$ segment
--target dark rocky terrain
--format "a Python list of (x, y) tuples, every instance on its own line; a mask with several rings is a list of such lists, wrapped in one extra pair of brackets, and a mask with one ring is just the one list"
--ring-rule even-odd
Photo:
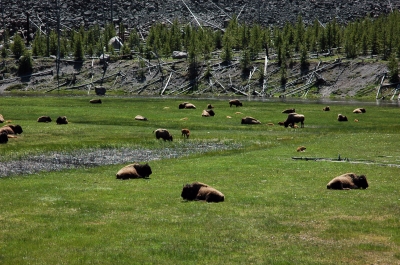
[(371, 0), (356, 0), (352, 1), (342, 0), (274, 0), (266, 1), (258, 0), (240, 1), (224, 0), (168, 0), (160, 1), (150, 0), (146, 1), (130, 0), (88, 0), (84, 1), (70, 0), (58, 1), (60, 6), (56, 7), (56, 0), (44, 1), (36, 1), (28, 0), (22, 1), (2, 0), (2, 20), (0, 32), (5, 28), (9, 29), (11, 34), (19, 30), (26, 32), (25, 24), (27, 12), (31, 20), (38, 27), (44, 30), (47, 21), (52, 29), (56, 26), (57, 11), (60, 11), (60, 18), (62, 26), (72, 28), (82, 25), (87, 27), (96, 23), (103, 25), (107, 22), (123, 23), (126, 28), (136, 28), (143, 33), (147, 31), (150, 25), (156, 22), (163, 22), (168, 23), (176, 19), (184, 23), (189, 22), (222, 29), (226, 20), (230, 19), (233, 15), (237, 15), (240, 22), (253, 23), (258, 23), (265, 26), (270, 25), (282, 25), (287, 22), (295, 22), (298, 16), (301, 15), (305, 23), (311, 23), (317, 18), (322, 24), (336, 18), (339, 23), (345, 23), (368, 15), (373, 17), (382, 14), (388, 13), (395, 9), (400, 10), (400, 0), (377, 1)]

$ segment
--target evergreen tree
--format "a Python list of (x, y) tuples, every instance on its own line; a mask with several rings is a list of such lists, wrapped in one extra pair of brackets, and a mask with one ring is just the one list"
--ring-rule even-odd
[(14, 37), (14, 42), (11, 48), (11, 50), (13, 53), (15, 57), (15, 58), (19, 59), (24, 53), (26, 49), (23, 40), (19, 34), (15, 34)]
[(84, 58), (84, 52), (82, 42), (82, 36), (78, 34), (77, 33), (75, 37), (74, 50), (74, 59), (78, 61), (82, 61)]
[(389, 73), (389, 78), (392, 83), (396, 83), (399, 82), (399, 62), (396, 58), (395, 52), (394, 54), (393, 52), (389, 59), (388, 66)]
[(246, 49), (242, 50), (240, 62), (242, 71), (242, 73), (247, 74), (248, 74), (250, 66), (251, 59), (250, 57), (251, 55), (249, 49)]

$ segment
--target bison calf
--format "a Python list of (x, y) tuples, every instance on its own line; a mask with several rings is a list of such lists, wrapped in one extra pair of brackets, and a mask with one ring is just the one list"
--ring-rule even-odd
[(181, 132), (183, 137), (189, 138), (190, 134), (190, 130), (188, 129), (182, 129)]
[(336, 177), (331, 180), (327, 185), (327, 189), (350, 190), (348, 189), (358, 189), (360, 188), (365, 189), (369, 187), (367, 180), (365, 175), (363, 175), (357, 176), (356, 174), (352, 173), (346, 173), (344, 174)]
[(207, 202), (220, 202), (224, 201), (224, 196), (221, 192), (210, 186), (206, 184), (199, 182), (193, 182), (192, 184), (188, 184), (184, 185), (182, 190), (181, 197), (186, 200), (203, 200)]
[(116, 177), (118, 179), (123, 179), (123, 180), (127, 179), (144, 178), (148, 178), (152, 173), (152, 171), (148, 163), (142, 165), (137, 163), (136, 163), (125, 166), (117, 172)]
[(169, 132), (168, 130), (164, 129), (158, 129), (152, 132), (155, 133), (156, 139), (160, 139), (161, 138), (165, 141), (173, 141), (173, 137)]

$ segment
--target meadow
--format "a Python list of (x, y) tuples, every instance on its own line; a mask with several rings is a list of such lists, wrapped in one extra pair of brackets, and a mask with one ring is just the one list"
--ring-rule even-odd
[[(20, 136), (0, 146), (0, 163), (5, 165), (12, 160), (27, 159), (31, 156), (53, 152), (83, 152), (88, 149), (137, 148), (172, 151), (192, 145), (222, 144), (228, 148), (211, 150), (205, 153), (192, 152), (178, 157), (136, 162), (149, 162), (153, 173), (149, 179), (117, 180), (114, 174), (126, 164), (107, 165), (0, 177), (0, 264), (355, 264), (400, 264), (400, 178), (400, 154), (398, 142), (400, 134), (399, 108), (362, 102), (357, 104), (331, 103), (329, 112), (322, 111), (323, 105), (316, 102), (264, 101), (243, 100), (243, 107), (229, 107), (228, 100), (124, 97), (104, 97), (101, 104), (89, 104), (89, 96), (45, 96), (24, 97), (0, 97), (0, 113), (13, 124), (20, 124), (24, 131)], [(225, 194), (225, 201), (220, 203), (186, 202), (180, 196), (183, 185), (194, 181), (207, 183)], [(326, 185), (332, 178), (347, 172), (366, 175), (370, 186), (365, 190), (327, 190)], [(285, 128), (277, 124), (287, 117), (280, 112), (289, 107), (306, 116), (304, 128)], [(174, 135), (174, 142), (157, 141), (152, 132), (158, 128), (166, 128)], [(260, 125), (242, 125), (240, 121), (243, 116), (251, 116), (261, 121)], [(201, 112), (210, 103), (214, 106), (215, 117), (201, 117)], [(186, 100), (196, 105), (197, 109), (178, 109), (178, 104)], [(52, 123), (37, 123), (36, 118), (45, 114), (54, 118)], [(55, 119), (65, 114), (70, 124), (56, 126)], [(181, 128), (188, 128), (192, 131), (189, 140), (180, 136)], [(297, 160), (292, 157), (328, 158), (324, 161)], [(348, 123), (335, 120), (339, 112), (349, 118)], [(366, 107), (366, 114), (352, 114), (356, 107)], [(137, 114), (149, 118), (146, 122), (133, 120)], [(295, 152), (298, 145), (307, 147), (304, 153)]]

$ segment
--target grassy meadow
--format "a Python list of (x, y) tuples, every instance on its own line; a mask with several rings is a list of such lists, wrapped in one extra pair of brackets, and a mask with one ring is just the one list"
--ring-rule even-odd
[[(125, 164), (0, 177), (0, 264), (333, 264), (400, 264), (400, 155), (398, 141), (400, 134), (399, 108), (362, 103), (356, 104), (330, 103), (331, 111), (324, 113), (322, 104), (278, 101), (243, 101), (243, 107), (230, 107), (227, 100), (107, 97), (102, 98), (103, 104), (90, 104), (88, 96), (33, 97), (0, 97), (0, 112), (10, 123), (21, 125), (24, 131), (20, 136), (0, 146), (0, 163), (53, 151), (69, 152), (91, 148), (114, 148), (179, 149), (186, 143), (202, 144), (217, 142), (242, 147), (224, 151), (218, 150), (175, 158), (149, 161), (153, 173), (149, 179), (115, 180), (115, 174)], [(223, 203), (185, 202), (180, 196), (182, 185), (194, 181), (206, 182), (226, 195)], [(332, 178), (347, 172), (366, 175), (370, 186), (367, 190), (328, 191), (325, 186)], [(287, 117), (281, 111), (288, 108), (295, 108), (297, 113), (305, 114), (305, 128), (292, 129), (276, 125)], [(157, 141), (152, 132), (158, 128), (166, 128), (174, 135), (174, 142)], [(349, 161), (316, 161), (296, 160), (291, 157), (328, 158), (336, 159), (339, 155)], [(261, 125), (242, 125), (240, 121), (243, 116), (251, 116), (262, 121)], [(200, 117), (209, 102), (214, 106), (215, 117)], [(178, 104), (186, 100), (196, 105), (197, 109), (178, 109)], [(37, 118), (43, 115), (52, 116), (52, 123), (37, 123)], [(55, 118), (66, 115), (69, 125), (56, 125)], [(191, 129), (190, 139), (183, 139), (180, 134), (181, 128)], [(348, 123), (335, 120), (339, 112), (349, 118)], [(363, 114), (353, 114), (352, 109), (363, 106), (367, 111)], [(149, 118), (146, 122), (133, 120), (137, 114)], [(295, 152), (298, 145), (308, 148), (302, 153)]]

